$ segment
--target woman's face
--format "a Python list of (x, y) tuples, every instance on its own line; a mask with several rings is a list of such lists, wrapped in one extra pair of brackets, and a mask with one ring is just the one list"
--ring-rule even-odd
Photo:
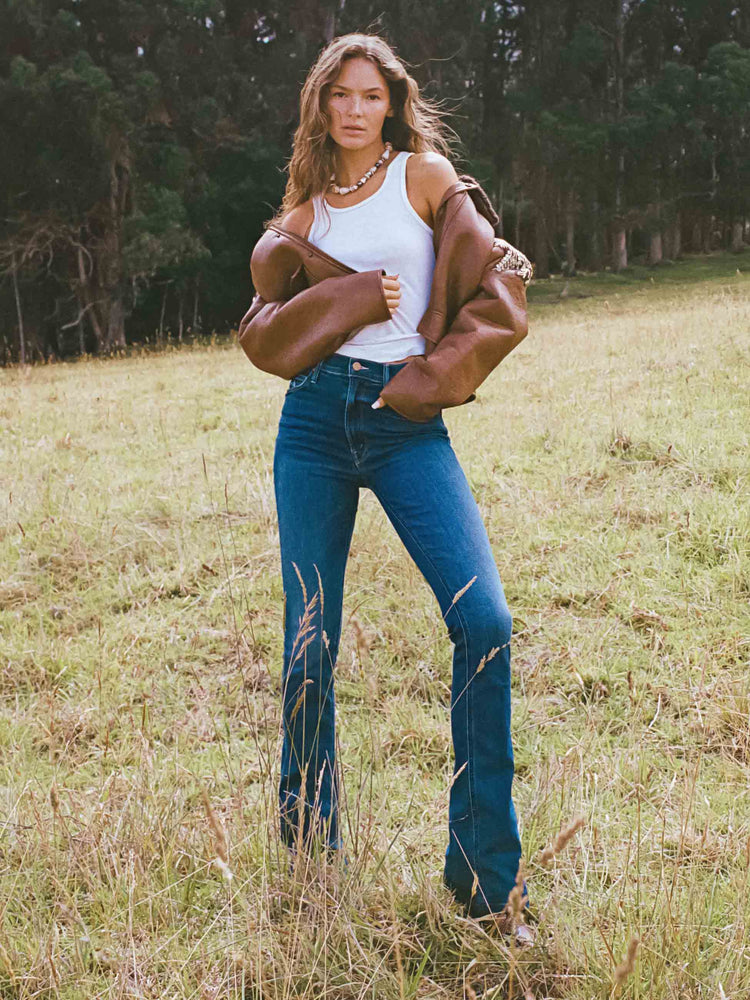
[(336, 143), (348, 148), (355, 149), (382, 142), (382, 128), (386, 117), (393, 115), (387, 81), (373, 62), (363, 57), (353, 57), (345, 61), (336, 79), (328, 87), (328, 96), (325, 107), (328, 117), (328, 131)]

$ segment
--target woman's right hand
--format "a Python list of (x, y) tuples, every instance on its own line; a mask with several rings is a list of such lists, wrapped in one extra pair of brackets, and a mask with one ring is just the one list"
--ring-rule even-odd
[(399, 305), (401, 297), (399, 275), (381, 275), (383, 284), (383, 288), (391, 315)]

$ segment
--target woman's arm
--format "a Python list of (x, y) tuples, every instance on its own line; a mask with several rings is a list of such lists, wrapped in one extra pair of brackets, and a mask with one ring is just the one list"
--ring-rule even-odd
[(310, 199), (300, 205), (296, 206), (284, 215), (280, 223), (282, 228), (305, 238), (308, 238), (314, 219), (314, 207)]
[(313, 364), (337, 350), (355, 327), (386, 321), (391, 315), (383, 285), (383, 272), (380, 268), (368, 271), (326, 278), (296, 293), (292, 298), (266, 301), (258, 293), (240, 324), (239, 342), (251, 362), (262, 370), (286, 379), (291, 378), (305, 367)]
[(434, 222), (438, 207), (445, 192), (459, 179), (451, 162), (444, 156), (436, 152), (427, 152), (412, 155), (408, 160), (406, 166), (406, 177), (407, 195), (410, 203), (419, 216), (429, 225), (434, 228)]
[(420, 171), (417, 181), (430, 207), (431, 218), (433, 222), (439, 205), (446, 191), (459, 179), (456, 171), (451, 162), (444, 155), (434, 152), (419, 154)]
[(526, 287), (533, 271), (532, 265), (518, 250), (496, 239), (477, 291), (459, 310), (448, 331), (428, 355), (415, 357), (389, 381), (382, 391), (382, 400), (403, 416), (416, 421), (428, 421), (442, 408), (458, 405), (476, 398), (475, 390), (494, 369), (528, 334)]

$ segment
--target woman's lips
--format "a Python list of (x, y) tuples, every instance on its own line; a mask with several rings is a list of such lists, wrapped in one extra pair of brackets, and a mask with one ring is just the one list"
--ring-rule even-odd
[(358, 132), (363, 132), (366, 131), (362, 128), (348, 126), (344, 126), (344, 130)]

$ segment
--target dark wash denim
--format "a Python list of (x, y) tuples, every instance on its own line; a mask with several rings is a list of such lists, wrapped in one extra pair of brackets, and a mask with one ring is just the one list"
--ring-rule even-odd
[[(289, 383), (280, 418), (274, 456), (274, 478), (285, 602), (282, 686), (283, 742), (279, 793), (282, 841), (293, 848), (297, 837), (316, 839), (328, 849), (342, 848), (338, 825), (340, 781), (335, 759), (334, 669), (340, 640), (344, 577), (361, 487), (371, 489), (437, 598), (453, 644), (451, 730), (455, 757), (454, 778), (449, 797), (449, 841), (445, 856), (443, 880), (474, 917), (502, 909), (514, 884), (522, 851), (511, 794), (513, 757), (510, 729), (510, 640), (512, 623), (486, 529), (468, 482), (454, 452), (441, 412), (425, 424), (407, 419), (389, 407), (371, 408), (382, 387), (405, 363), (387, 364), (335, 354), (296, 375)], [(472, 899), (475, 872), (479, 881)]]

